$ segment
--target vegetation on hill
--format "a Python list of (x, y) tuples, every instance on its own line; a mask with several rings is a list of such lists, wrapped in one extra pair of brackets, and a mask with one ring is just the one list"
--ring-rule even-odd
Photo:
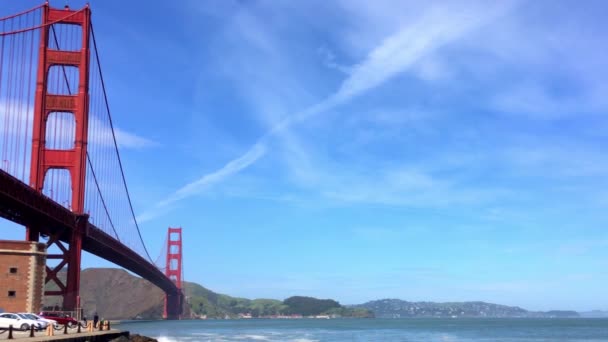
[(518, 307), (508, 306), (482, 302), (459, 302), (445, 303), (423, 302), (410, 302), (397, 299), (384, 299), (367, 302), (354, 307), (363, 308), (373, 311), (376, 317), (387, 318), (418, 317), (579, 317), (578, 313), (571, 311), (558, 311), (536, 312), (528, 311)]
[(250, 315), (253, 317), (266, 317), (286, 315), (300, 315), (304, 316), (323, 315), (331, 315), (343, 317), (354, 317), (361, 318), (374, 316), (369, 310), (357, 308), (349, 308), (342, 306), (336, 301), (329, 299), (324, 300), (308, 297), (295, 296), (282, 301), (271, 299), (249, 299), (233, 297), (226, 295), (215, 293), (195, 283), (186, 283), (184, 287), (192, 314), (196, 316), (205, 316), (209, 318), (214, 318), (235, 317), (239, 315)]
[[(160, 289), (148, 282), (121, 269), (103, 268), (84, 269), (81, 274), (81, 282), (80, 287), (82, 307), (86, 316), (91, 317), (96, 312), (102, 317), (108, 319), (157, 319), (162, 316), (164, 300), (164, 293)], [(329, 299), (323, 300), (307, 297), (292, 297), (283, 301), (271, 299), (249, 299), (233, 297), (211, 291), (196, 283), (184, 282), (183, 286), (186, 299), (186, 316), (214, 318), (234, 318), (243, 315), (250, 315), (254, 317), (264, 317), (295, 314), (304, 316), (324, 314), (345, 317), (370, 317), (374, 315), (368, 310), (341, 306), (338, 302)], [(45, 301), (45, 306), (54, 306), (57, 302), (57, 297), (47, 297)]]
[[(184, 290), (186, 297), (185, 315), (189, 317), (226, 318), (235, 318), (241, 315), (251, 315), (251, 317), (268, 317), (286, 315), (300, 315), (304, 316), (327, 315), (342, 317), (356, 317), (360, 318), (373, 317), (391, 318), (410, 317), (580, 317), (578, 313), (573, 311), (560, 311), (534, 312), (515, 307), (482, 302), (458, 302), (452, 303), (410, 302), (397, 299), (385, 299), (367, 302), (363, 304), (346, 307), (331, 299), (318, 299), (310, 297), (296, 296), (288, 298), (283, 301), (272, 299), (249, 299), (234, 297), (214, 292), (196, 283), (184, 282)], [(82, 306), (87, 317), (91, 317), (96, 312), (102, 317), (108, 319), (158, 319), (163, 315), (164, 293), (154, 285), (122, 269), (104, 268), (84, 269), (81, 274), (80, 294)], [(59, 304), (58, 297), (47, 297), (44, 304), (48, 308)], [(606, 315), (606, 312), (592, 312), (581, 315), (595, 317)], [(50, 284), (48, 289), (56, 289), (56, 285)], [(65, 276), (62, 271), (58, 277)]]
[[(149, 282), (133, 275), (122, 269), (108, 268), (90, 268), (81, 271), (80, 291), (81, 305), (85, 316), (90, 318), (97, 312), (102, 319), (126, 319), (138, 317), (149, 319), (162, 317), (164, 298), (164, 292)], [(50, 309), (59, 308), (61, 297), (56, 296), (44, 297), (43, 307)], [(57, 287), (54, 283), (47, 284), (47, 289), (53, 289)], [(65, 272), (60, 272), (59, 278), (65, 278)]]
[(295, 314), (299, 314), (307, 316), (314, 315), (319, 315), (328, 311), (332, 309), (340, 308), (341, 306), (338, 302), (328, 299), (323, 300), (309, 297), (295, 296), (288, 298), (283, 302), (288, 308), (286, 313)]

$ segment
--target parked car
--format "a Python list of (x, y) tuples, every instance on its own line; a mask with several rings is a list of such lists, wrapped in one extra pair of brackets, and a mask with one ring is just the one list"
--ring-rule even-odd
[(25, 318), (15, 313), (2, 313), (0, 316), (0, 328), (8, 328), (12, 325), (14, 329), (25, 330), (29, 330), (31, 326), (38, 330), (42, 329), (42, 325), (41, 322), (27, 318)]
[(58, 328), (57, 321), (44, 318), (32, 313), (18, 313), (18, 315), (23, 316), (30, 319), (39, 321), (42, 325), (42, 328), (45, 329), (48, 325), (52, 325)]
[(66, 325), (70, 328), (77, 325), (78, 321), (70, 316), (66, 314), (59, 312), (48, 312), (44, 311), (39, 313), (38, 316), (40, 316), (46, 319), (50, 319), (55, 321), (60, 325)]

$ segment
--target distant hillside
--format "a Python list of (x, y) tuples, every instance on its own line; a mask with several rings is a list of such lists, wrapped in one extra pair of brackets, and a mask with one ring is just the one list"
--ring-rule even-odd
[[(147, 281), (133, 275), (122, 269), (108, 268), (93, 268), (81, 270), (80, 293), (81, 303), (85, 316), (92, 317), (96, 311), (102, 317), (108, 319), (120, 319), (133, 318), (139, 316), (143, 318), (156, 318), (162, 315), (164, 299), (164, 292)], [(44, 306), (50, 308), (60, 304), (60, 297), (45, 297)], [(46, 289), (57, 289), (55, 284), (49, 283)], [(61, 280), (65, 279), (65, 271), (58, 274)]]
[[(386, 318), (429, 317), (606, 317), (606, 312), (596, 311), (579, 314), (573, 311), (557, 311), (535, 312), (516, 307), (480, 302), (435, 303), (431, 302), (410, 302), (397, 299), (385, 299), (367, 302), (363, 304), (346, 307), (331, 299), (320, 299), (299, 296), (291, 297), (283, 301), (272, 299), (249, 299), (233, 297), (211, 291), (196, 283), (184, 282), (184, 289), (187, 300), (186, 316), (215, 318), (236, 317), (240, 314), (255, 317), (265, 317), (281, 315), (331, 315), (343, 317), (375, 317)], [(156, 319), (162, 317), (164, 294), (161, 290), (150, 283), (121, 269), (103, 268), (84, 269), (81, 274), (81, 301), (85, 314), (90, 318), (95, 311), (102, 317), (108, 319), (129, 319), (133, 318)], [(53, 306), (52, 297), (45, 301), (45, 306)]]
[[(96, 312), (102, 317), (108, 319), (130, 319), (134, 318), (151, 319), (161, 318), (163, 310), (164, 294), (160, 289), (148, 282), (121, 269), (105, 268), (91, 268), (82, 271), (80, 289), (82, 307), (86, 316), (90, 317)], [(205, 316), (212, 318), (238, 317), (239, 314), (247, 314), (256, 317), (292, 314), (307, 315), (327, 314), (345, 317), (370, 317), (374, 315), (368, 310), (356, 308), (347, 308), (332, 300), (323, 300), (307, 297), (292, 297), (283, 301), (271, 299), (249, 299), (232, 297), (227, 295), (216, 293), (195, 283), (184, 282), (184, 290), (187, 300), (186, 316)], [(45, 306), (51, 306), (56, 304), (52, 297), (45, 301)]]
[(206, 316), (210, 318), (236, 317), (240, 314), (249, 314), (253, 317), (264, 317), (284, 315), (301, 315), (306, 316), (323, 314), (344, 317), (355, 317), (360, 318), (373, 317), (373, 313), (368, 310), (360, 308), (350, 308), (342, 306), (338, 302), (328, 299), (324, 300), (308, 297), (303, 297), (297, 296), (288, 298), (283, 301), (272, 299), (249, 299), (233, 297), (226, 295), (213, 292), (195, 283), (186, 283), (185, 288), (185, 293), (188, 298), (189, 306), (193, 316)]
[(608, 318), (608, 311), (592, 310), (594, 311), (579, 312), (580, 316), (583, 318)]
[(373, 311), (376, 317), (385, 318), (426, 317), (539, 317), (579, 317), (578, 313), (571, 311), (561, 311), (533, 312), (525, 310), (521, 308), (482, 302), (463, 302), (445, 303), (423, 302), (410, 302), (397, 299), (381, 299), (353, 306), (359, 308), (363, 308)]
[(145, 318), (152, 318), (162, 316), (164, 300), (164, 292), (149, 282), (133, 275), (122, 269), (101, 268), (86, 269), (81, 272), (81, 305), (89, 316), (96, 311), (100, 316), (108, 319), (131, 318), (139, 315)]

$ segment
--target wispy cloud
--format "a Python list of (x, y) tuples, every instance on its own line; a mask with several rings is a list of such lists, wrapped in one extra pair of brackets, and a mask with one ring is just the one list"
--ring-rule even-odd
[(173, 193), (170, 197), (160, 202), (151, 210), (143, 213), (137, 218), (139, 222), (144, 222), (156, 217), (161, 213), (163, 213), (168, 209), (170, 205), (185, 198), (195, 195), (206, 189), (213, 184), (220, 182), (254, 163), (266, 153), (266, 147), (261, 144), (256, 144), (249, 149), (244, 155), (225, 164), (222, 168), (211, 173), (207, 174), (192, 182), (187, 184)]
[[(290, 115), (270, 115), (275, 121), (258, 142), (245, 153), (218, 170), (203, 176), (198, 180), (183, 187), (172, 194), (166, 199), (158, 203), (157, 207), (173, 203), (198, 193), (253, 164), (267, 149), (271, 140), (277, 138), (287, 143), (282, 146), (289, 149), (289, 158), (297, 164), (293, 169), (297, 169), (302, 162), (306, 162), (306, 154), (301, 148), (296, 136), (290, 133), (290, 129), (297, 123), (333, 109), (375, 88), (409, 69), (422, 58), (444, 45), (462, 37), (471, 31), (477, 29), (497, 16), (508, 10), (510, 6), (497, 6), (489, 10), (477, 7), (455, 10), (451, 6), (429, 8), (416, 19), (391, 34), (369, 51), (364, 59), (349, 69), (349, 73), (336, 91), (320, 101)], [(270, 53), (274, 51), (273, 45), (269, 43), (264, 30), (245, 30), (251, 43)], [(251, 17), (245, 16), (248, 22), (252, 21)]]
[(318, 48), (317, 52), (322, 59), (323, 63), (327, 68), (337, 70), (343, 73), (348, 75), (352, 72), (351, 68), (340, 64), (336, 61), (336, 55), (327, 47), (323, 46)]
[[(473, 100), (484, 105), (491, 111), (517, 116), (516, 120), (523, 118), (538, 120), (552, 120), (576, 117), (582, 114), (607, 112), (608, 102), (604, 95), (608, 87), (607, 79), (608, 55), (605, 51), (596, 49), (606, 43), (605, 35), (588, 34), (603, 29), (601, 21), (587, 17), (586, 11), (568, 6), (555, 6), (549, 9), (537, 2), (521, 3), (516, 14), (499, 18), (482, 30), (478, 30), (464, 38), (460, 44), (438, 54), (425, 57), (418, 65), (417, 74), (422, 80), (443, 81), (453, 87), (464, 85), (471, 90), (474, 86), (478, 94)], [(447, 74), (456, 77), (443, 77)]]
[(363, 203), (396, 206), (405, 206), (415, 208), (436, 208), (452, 206), (469, 206), (484, 203), (491, 203), (510, 195), (510, 191), (499, 187), (478, 189), (466, 187), (455, 182), (432, 177), (429, 172), (414, 170), (413, 169), (387, 172), (379, 172), (373, 179), (355, 174), (348, 178), (341, 181), (336, 181), (331, 188), (323, 192), (324, 197), (332, 200), (349, 203)]
[(541, 83), (532, 83), (528, 82), (527, 84), (519, 84), (504, 90), (490, 99), (490, 105), (501, 112), (540, 120), (551, 120), (578, 115), (589, 112), (600, 112), (608, 109), (608, 102), (603, 97), (598, 96), (602, 90), (608, 87), (604, 86), (599, 89), (595, 89), (598, 85), (591, 86), (592, 90), (576, 94), (553, 93), (549, 90), (550, 86), (546, 86)]
[[(22, 136), (26, 136), (31, 140), (33, 113), (33, 105), (21, 104), (19, 108), (24, 108), (23, 113), (17, 114), (3, 110), (6, 106), (4, 102), (0, 102), (0, 131), (4, 131)], [(74, 130), (75, 126), (73, 115), (65, 113), (55, 113), (55, 115), (50, 115), (47, 124), (47, 133), (54, 133), (47, 136), (51, 140), (56, 141), (56, 145), (62, 148), (68, 148), (73, 141), (66, 141), (74, 138), (75, 134)], [(89, 143), (113, 147), (112, 130), (108, 123), (102, 122), (97, 116), (90, 116), (89, 121)], [(119, 147), (130, 149), (136, 149), (157, 146), (157, 142), (114, 126), (114, 133)], [(21, 128), (18, 130), (8, 130), (9, 127)], [(54, 136), (57, 132), (61, 132), (62, 136)], [(29, 112), (25, 112), (25, 108), (29, 108)]]
[(364, 61), (356, 65), (350, 77), (345, 80), (338, 91), (330, 99), (347, 101), (354, 96), (377, 86), (409, 68), (423, 57), (428, 55), (439, 47), (457, 39), (492, 19), (497, 13), (472, 9), (470, 11), (450, 12), (453, 9), (437, 7), (431, 9), (416, 21), (402, 28), (396, 33), (384, 39), (382, 43), (372, 50)]
[(157, 146), (158, 143), (154, 141), (149, 139), (123, 130), (119, 128), (115, 128), (114, 131), (116, 138), (118, 146), (123, 148), (134, 149), (138, 149)]

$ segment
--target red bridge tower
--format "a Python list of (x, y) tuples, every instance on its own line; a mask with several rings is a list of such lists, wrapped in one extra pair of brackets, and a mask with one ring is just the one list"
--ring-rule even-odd
[[(30, 184), (37, 191), (42, 192), (48, 170), (56, 169), (69, 170), (72, 192), (69, 207), (75, 214), (81, 215), (77, 229), (65, 232), (49, 237), (48, 246), (56, 244), (59, 249), (59, 254), (49, 254), (46, 259), (60, 259), (59, 264), (52, 268), (47, 267), (46, 283), (54, 282), (59, 290), (45, 292), (45, 296), (54, 295), (63, 296), (63, 310), (74, 311), (79, 305), (80, 263), (83, 237), (86, 232), (88, 218), (84, 210), (86, 165), (89, 107), (89, 62), (90, 58), (89, 45), (91, 11), (88, 6), (80, 10), (60, 9), (50, 8), (47, 2), (42, 9), (42, 25), (40, 32), (39, 54), (34, 109), (32, 150), (31, 157)], [(75, 130), (73, 147), (66, 149), (56, 149), (48, 147), (46, 142), (48, 118), (53, 113), (70, 113), (73, 117)], [(67, 94), (55, 94), (48, 91), (49, 72), (52, 67), (75, 67), (78, 71), (78, 88)], [(54, 49), (50, 43), (51, 36), (48, 34), (53, 25), (79, 26), (81, 34), (79, 50), (62, 50), (57, 45)], [(28, 226), (26, 234), (27, 241), (39, 241), (41, 227)], [(56, 274), (67, 265), (67, 278), (64, 283)], [(67, 237), (69, 247), (64, 246), (58, 239)]]
[(178, 289), (177, 293), (166, 293), (165, 300), (164, 319), (180, 319), (182, 313), (183, 303), (182, 280), (183, 276), (182, 259), (182, 228), (174, 228), (168, 227), (167, 244), (167, 251), (165, 275), (175, 283)]

